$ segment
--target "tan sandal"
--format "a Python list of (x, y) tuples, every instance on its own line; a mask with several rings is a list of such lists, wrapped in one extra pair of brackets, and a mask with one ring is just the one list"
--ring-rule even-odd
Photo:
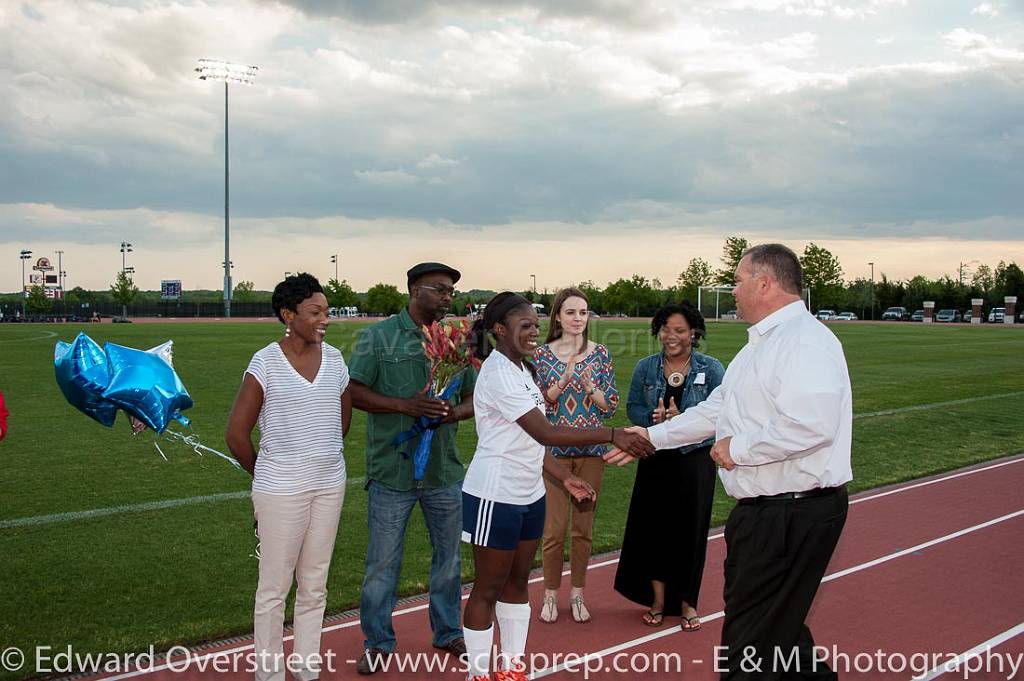
[(558, 618), (557, 600), (555, 596), (545, 596), (543, 602), (539, 618), (540, 621), (546, 623), (554, 623)]
[(572, 617), (575, 622), (580, 623), (585, 623), (591, 621), (591, 616), (584, 603), (582, 595), (576, 595), (571, 597), (570, 598), (570, 604)]

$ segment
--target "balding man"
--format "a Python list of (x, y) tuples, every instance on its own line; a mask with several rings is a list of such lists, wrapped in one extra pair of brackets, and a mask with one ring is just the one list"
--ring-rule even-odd
[[(711, 452), (726, 491), (738, 501), (726, 524), (725, 615), (722, 638), (721, 679), (834, 679), (839, 677), (824, 662), (814, 659), (814, 642), (805, 620), (846, 521), (848, 501), (845, 485), (851, 480), (852, 395), (846, 361), (840, 342), (828, 328), (812, 317), (801, 300), (802, 274), (798, 256), (781, 244), (766, 244), (749, 248), (737, 266), (734, 293), (739, 315), (750, 324), (747, 343), (729, 365), (720, 387), (704, 402), (667, 421), (647, 429), (649, 438), (659, 450), (717, 438)], [(632, 458), (613, 449), (605, 459), (622, 465)]]

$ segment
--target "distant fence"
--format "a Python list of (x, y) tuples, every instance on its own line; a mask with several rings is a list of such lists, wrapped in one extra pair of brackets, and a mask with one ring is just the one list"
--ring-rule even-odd
[[(224, 307), (222, 302), (177, 302), (164, 301), (156, 303), (150, 302), (126, 306), (128, 317), (156, 317), (173, 318), (194, 317), (201, 318), (224, 317)], [(113, 302), (100, 302), (85, 308), (81, 304), (65, 306), (62, 301), (54, 301), (53, 308), (42, 317), (53, 318), (76, 316), (80, 318), (90, 318), (94, 312), (105, 317), (119, 316), (123, 313), (121, 305)], [(231, 302), (231, 317), (275, 317), (271, 303), (245, 303)], [(15, 304), (4, 304), (0, 306), (5, 321), (12, 320), (20, 316), (21, 307)]]

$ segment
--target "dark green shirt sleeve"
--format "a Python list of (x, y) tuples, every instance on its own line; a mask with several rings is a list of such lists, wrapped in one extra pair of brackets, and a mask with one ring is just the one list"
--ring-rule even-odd
[(379, 363), (377, 359), (372, 326), (361, 331), (357, 339), (351, 359), (348, 365), (350, 378), (362, 384), (372, 388), (376, 385), (378, 379)]
[(474, 390), (477, 377), (477, 371), (473, 366), (469, 366), (466, 370), (464, 379), (463, 380), (460, 391), (460, 396), (463, 397), (472, 393)]

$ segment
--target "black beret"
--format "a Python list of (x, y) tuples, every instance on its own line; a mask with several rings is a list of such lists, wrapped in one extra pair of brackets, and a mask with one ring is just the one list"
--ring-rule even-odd
[(429, 273), (440, 272), (447, 274), (452, 278), (453, 284), (458, 282), (461, 277), (461, 273), (457, 270), (449, 266), (436, 262), (428, 262), (424, 263), (419, 263), (407, 271), (407, 283), (410, 288), (416, 280)]

